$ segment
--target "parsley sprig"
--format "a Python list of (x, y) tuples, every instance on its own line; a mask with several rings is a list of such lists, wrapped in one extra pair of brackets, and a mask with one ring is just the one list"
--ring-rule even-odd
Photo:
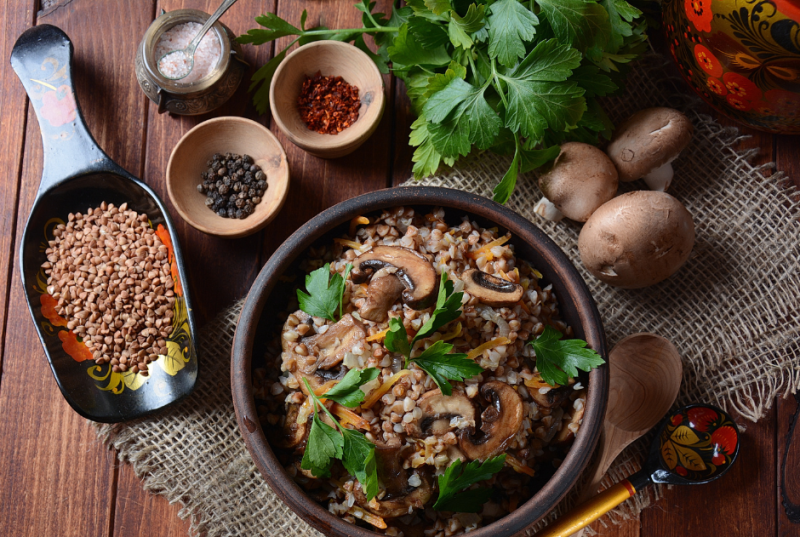
[(412, 362), (429, 374), (444, 395), (452, 395), (452, 387), (448, 380), (462, 381), (483, 372), (482, 368), (472, 360), (468, 359), (466, 354), (452, 353), (453, 345), (440, 341), (436, 341), (415, 358), (411, 358), (411, 353), (415, 343), (429, 336), (461, 315), (461, 303), (463, 292), (454, 293), (454, 283), (447, 278), (446, 270), (442, 272), (436, 306), (428, 321), (420, 329), (409, 344), (408, 333), (399, 318), (390, 318), (389, 327), (384, 343), (388, 351), (401, 353), (405, 358), (405, 368)]
[(534, 348), (536, 356), (536, 366), (544, 381), (551, 386), (568, 384), (569, 379), (578, 375), (578, 370), (589, 371), (605, 363), (604, 359), (594, 350), (586, 347), (588, 342), (578, 339), (572, 339), (562, 340), (563, 335), (552, 327), (546, 326), (542, 334), (529, 344)]
[[(320, 399), (329, 399), (351, 408), (357, 406), (364, 400), (365, 393), (358, 387), (378, 377), (379, 372), (375, 367), (363, 370), (351, 369), (341, 381), (322, 396), (317, 396), (305, 378), (303, 379), (314, 406), (314, 410), (311, 427), (301, 463), (301, 468), (310, 471), (316, 477), (329, 477), (331, 467), (335, 460), (340, 460), (347, 471), (358, 479), (368, 499), (372, 499), (378, 492), (377, 464), (375, 454), (375, 446), (361, 432), (342, 427)], [(319, 409), (325, 412), (334, 424), (335, 428), (325, 423), (319, 416)]]
[(483, 506), (491, 495), (493, 489), (481, 488), (469, 490), (464, 489), (480, 481), (487, 480), (503, 468), (505, 460), (505, 455), (501, 455), (482, 462), (476, 460), (462, 466), (461, 460), (457, 459), (446, 469), (445, 473), (438, 477), (439, 495), (433, 506), (435, 510), (473, 513), (480, 512)]
[(308, 274), (305, 281), (307, 293), (300, 290), (296, 291), (300, 309), (309, 315), (326, 319), (336, 321), (334, 316), (338, 308), (338, 316), (342, 317), (343, 299), (347, 278), (353, 266), (347, 263), (344, 276), (337, 273), (330, 276), (330, 264), (326, 264), (322, 267)]
[[(389, 14), (373, 13), (375, 2), (362, 0), (354, 6), (362, 12), (362, 27), (336, 30), (321, 26), (305, 29), (307, 14), (304, 10), (298, 28), (270, 13), (255, 18), (264, 29), (254, 29), (238, 38), (241, 43), (263, 44), (284, 36), (297, 36), (253, 75), (251, 87), (258, 110), (263, 113), (268, 109), (270, 82), (277, 67), (293, 44), (328, 39), (350, 42), (367, 53), (384, 73), (391, 71), (404, 82), (414, 111), (419, 116), (412, 126), (409, 143), (416, 148), (413, 157), (415, 178), (431, 175), (443, 164), (451, 166), (460, 158), (475, 151), (486, 150), (514, 157), (508, 170), (494, 191), (494, 200), (505, 203), (513, 192), (519, 174), (540, 167), (558, 156), (558, 145), (565, 141), (598, 142), (600, 138), (609, 138), (613, 125), (596, 99), (618, 90), (624, 79), (625, 65), (646, 50), (646, 23), (640, 11), (625, 0), (406, 0), (404, 8), (396, 0)], [(364, 42), (364, 35), (372, 36), (379, 50), (374, 54)]]

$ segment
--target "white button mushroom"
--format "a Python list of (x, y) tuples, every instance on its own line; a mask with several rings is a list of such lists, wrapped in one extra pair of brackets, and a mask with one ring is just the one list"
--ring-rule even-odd
[(576, 142), (570, 142), (561, 145), (561, 151), (548, 172), (540, 176), (539, 185), (545, 197), (536, 204), (533, 211), (549, 220), (558, 221), (565, 216), (576, 221), (585, 222), (597, 208), (614, 197), (618, 186), (618, 174), (614, 165), (605, 153), (592, 145)]
[(642, 178), (652, 190), (667, 191), (673, 176), (672, 162), (690, 142), (693, 132), (692, 124), (686, 116), (677, 110), (666, 108), (648, 108), (637, 112), (616, 128), (615, 134), (607, 150), (609, 156), (617, 168), (620, 181), (627, 182)]
[(693, 220), (687, 209), (677, 200), (667, 193), (654, 191), (634, 191), (623, 194), (600, 207), (585, 224), (579, 236), (578, 245), (581, 259), (586, 268), (597, 278), (612, 285), (625, 288), (642, 288), (659, 282), (674, 274), (688, 258), (693, 246), (695, 237)]

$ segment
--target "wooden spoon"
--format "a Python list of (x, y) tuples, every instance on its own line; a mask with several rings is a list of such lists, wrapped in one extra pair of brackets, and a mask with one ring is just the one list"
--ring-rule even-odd
[[(663, 337), (648, 333), (639, 333), (624, 338), (611, 351), (609, 360), (610, 372), (610, 384), (608, 404), (596, 460), (590, 471), (590, 478), (578, 500), (578, 506), (596, 494), (598, 485), (612, 463), (625, 447), (654, 427), (666, 414), (676, 399), (682, 379), (682, 365), (679, 353), (673, 344)], [(573, 535), (580, 535), (582, 531)]]

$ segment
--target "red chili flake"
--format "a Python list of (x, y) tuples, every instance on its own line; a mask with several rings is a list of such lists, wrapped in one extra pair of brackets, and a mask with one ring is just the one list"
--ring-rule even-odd
[(359, 99), (359, 89), (355, 86), (350, 85), (339, 76), (331, 77), (323, 76), (318, 71), (314, 77), (307, 77), (303, 83), (300, 95), (298, 99), (298, 108), (302, 119), (310, 130), (323, 134), (331, 134), (335, 135), (349, 127), (358, 119), (361, 103)]

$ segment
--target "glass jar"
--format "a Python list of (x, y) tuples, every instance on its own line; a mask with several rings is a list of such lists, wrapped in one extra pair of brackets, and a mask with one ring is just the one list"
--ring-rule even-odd
[(163, 33), (179, 24), (190, 22), (204, 24), (210, 15), (202, 11), (190, 9), (180, 9), (168, 12), (162, 10), (162, 14), (150, 25), (138, 47), (135, 60), (135, 70), (137, 79), (142, 90), (158, 107), (158, 113), (168, 112), (180, 115), (197, 115), (206, 113), (219, 107), (231, 97), (241, 82), (249, 66), (242, 58), (242, 51), (230, 29), (217, 21), (208, 32), (215, 32), (221, 46), (220, 60), (210, 74), (197, 81), (189, 83), (168, 79), (161, 74), (157, 66), (159, 58), (155, 58), (155, 47)]

